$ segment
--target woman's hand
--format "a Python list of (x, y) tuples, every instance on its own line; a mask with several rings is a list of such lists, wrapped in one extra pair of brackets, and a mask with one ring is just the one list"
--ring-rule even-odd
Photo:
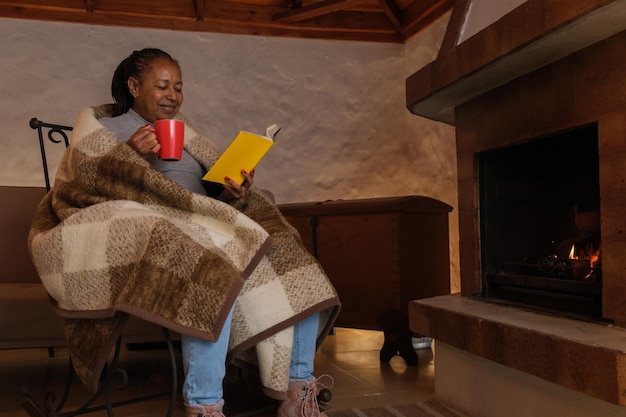
[(138, 129), (128, 140), (127, 144), (138, 153), (141, 155), (157, 154), (161, 147), (158, 142), (157, 137), (150, 125), (150, 123)]
[(227, 202), (247, 196), (248, 189), (252, 186), (253, 182), (254, 170), (249, 173), (242, 169), (241, 172), (245, 179), (245, 181), (240, 185), (228, 177), (225, 177), (225, 180), (229, 185), (224, 188), (223, 192), (218, 196), (221, 201)]

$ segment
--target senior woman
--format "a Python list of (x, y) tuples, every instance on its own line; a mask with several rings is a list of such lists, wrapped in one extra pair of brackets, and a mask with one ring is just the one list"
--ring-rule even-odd
[[(47, 289), (61, 310), (126, 312), (181, 332), (184, 377), (183, 394), (187, 416), (224, 417), (223, 383), (227, 358), (257, 365), (265, 393), (281, 401), (277, 412), (280, 417), (321, 416), (317, 402), (318, 381), (313, 375), (315, 349), (328, 332), (340, 306), (334, 289), (316, 261), (304, 249), (294, 229), (287, 224), (273, 204), (253, 187), (253, 172), (241, 171), (246, 181), (240, 185), (226, 177), (227, 186), (208, 185), (200, 179), (219, 155), (211, 143), (192, 129), (179, 111), (183, 103), (183, 80), (178, 62), (161, 49), (145, 49), (131, 53), (115, 70), (111, 87), (114, 104), (85, 109), (75, 123), (71, 146), (60, 165), (55, 184), (38, 211), (30, 237), (33, 257)], [(151, 126), (155, 120), (176, 118), (185, 121), (185, 149), (180, 161), (163, 161), (157, 157), (160, 146)], [(60, 228), (65, 240), (85, 241), (85, 235), (66, 225), (71, 222), (91, 231), (90, 237), (103, 239), (103, 262), (92, 253), (80, 253), (84, 245), (76, 244), (58, 257), (75, 259), (73, 269), (47, 258), (58, 239), (51, 237)], [(72, 287), (78, 268), (84, 276), (80, 286), (102, 286), (103, 268), (111, 284), (104, 301), (90, 299), (87, 307), (80, 294), (59, 289)], [(126, 233), (114, 227), (124, 218)], [(107, 227), (101, 235), (93, 232), (103, 224)], [(288, 348), (287, 363), (281, 366), (279, 358), (284, 357)]]

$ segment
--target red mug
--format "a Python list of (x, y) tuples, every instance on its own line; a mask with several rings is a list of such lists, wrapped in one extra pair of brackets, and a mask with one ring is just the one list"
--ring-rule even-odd
[(181, 160), (184, 142), (184, 124), (181, 120), (165, 119), (164, 119), (154, 121), (154, 130), (157, 136), (157, 139), (161, 147), (158, 153), (159, 158), (162, 160)]

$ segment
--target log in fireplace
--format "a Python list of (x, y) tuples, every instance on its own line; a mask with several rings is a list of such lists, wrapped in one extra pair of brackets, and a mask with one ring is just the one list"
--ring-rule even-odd
[(588, 320), (602, 319), (602, 299), (598, 135), (597, 124), (590, 124), (506, 147), (483, 152), (478, 155), (480, 208), (482, 286), (481, 297), (491, 301), (525, 306)]

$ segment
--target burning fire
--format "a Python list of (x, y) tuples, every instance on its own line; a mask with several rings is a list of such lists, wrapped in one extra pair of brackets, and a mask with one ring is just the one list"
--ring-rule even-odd
[(583, 251), (584, 253), (579, 257), (576, 250), (576, 245), (573, 243), (569, 255), (569, 259), (584, 260), (589, 260), (590, 272), (586, 275), (584, 279), (589, 279), (594, 278), (594, 268), (598, 267), (598, 265), (600, 258), (600, 249), (594, 250), (593, 248)]

